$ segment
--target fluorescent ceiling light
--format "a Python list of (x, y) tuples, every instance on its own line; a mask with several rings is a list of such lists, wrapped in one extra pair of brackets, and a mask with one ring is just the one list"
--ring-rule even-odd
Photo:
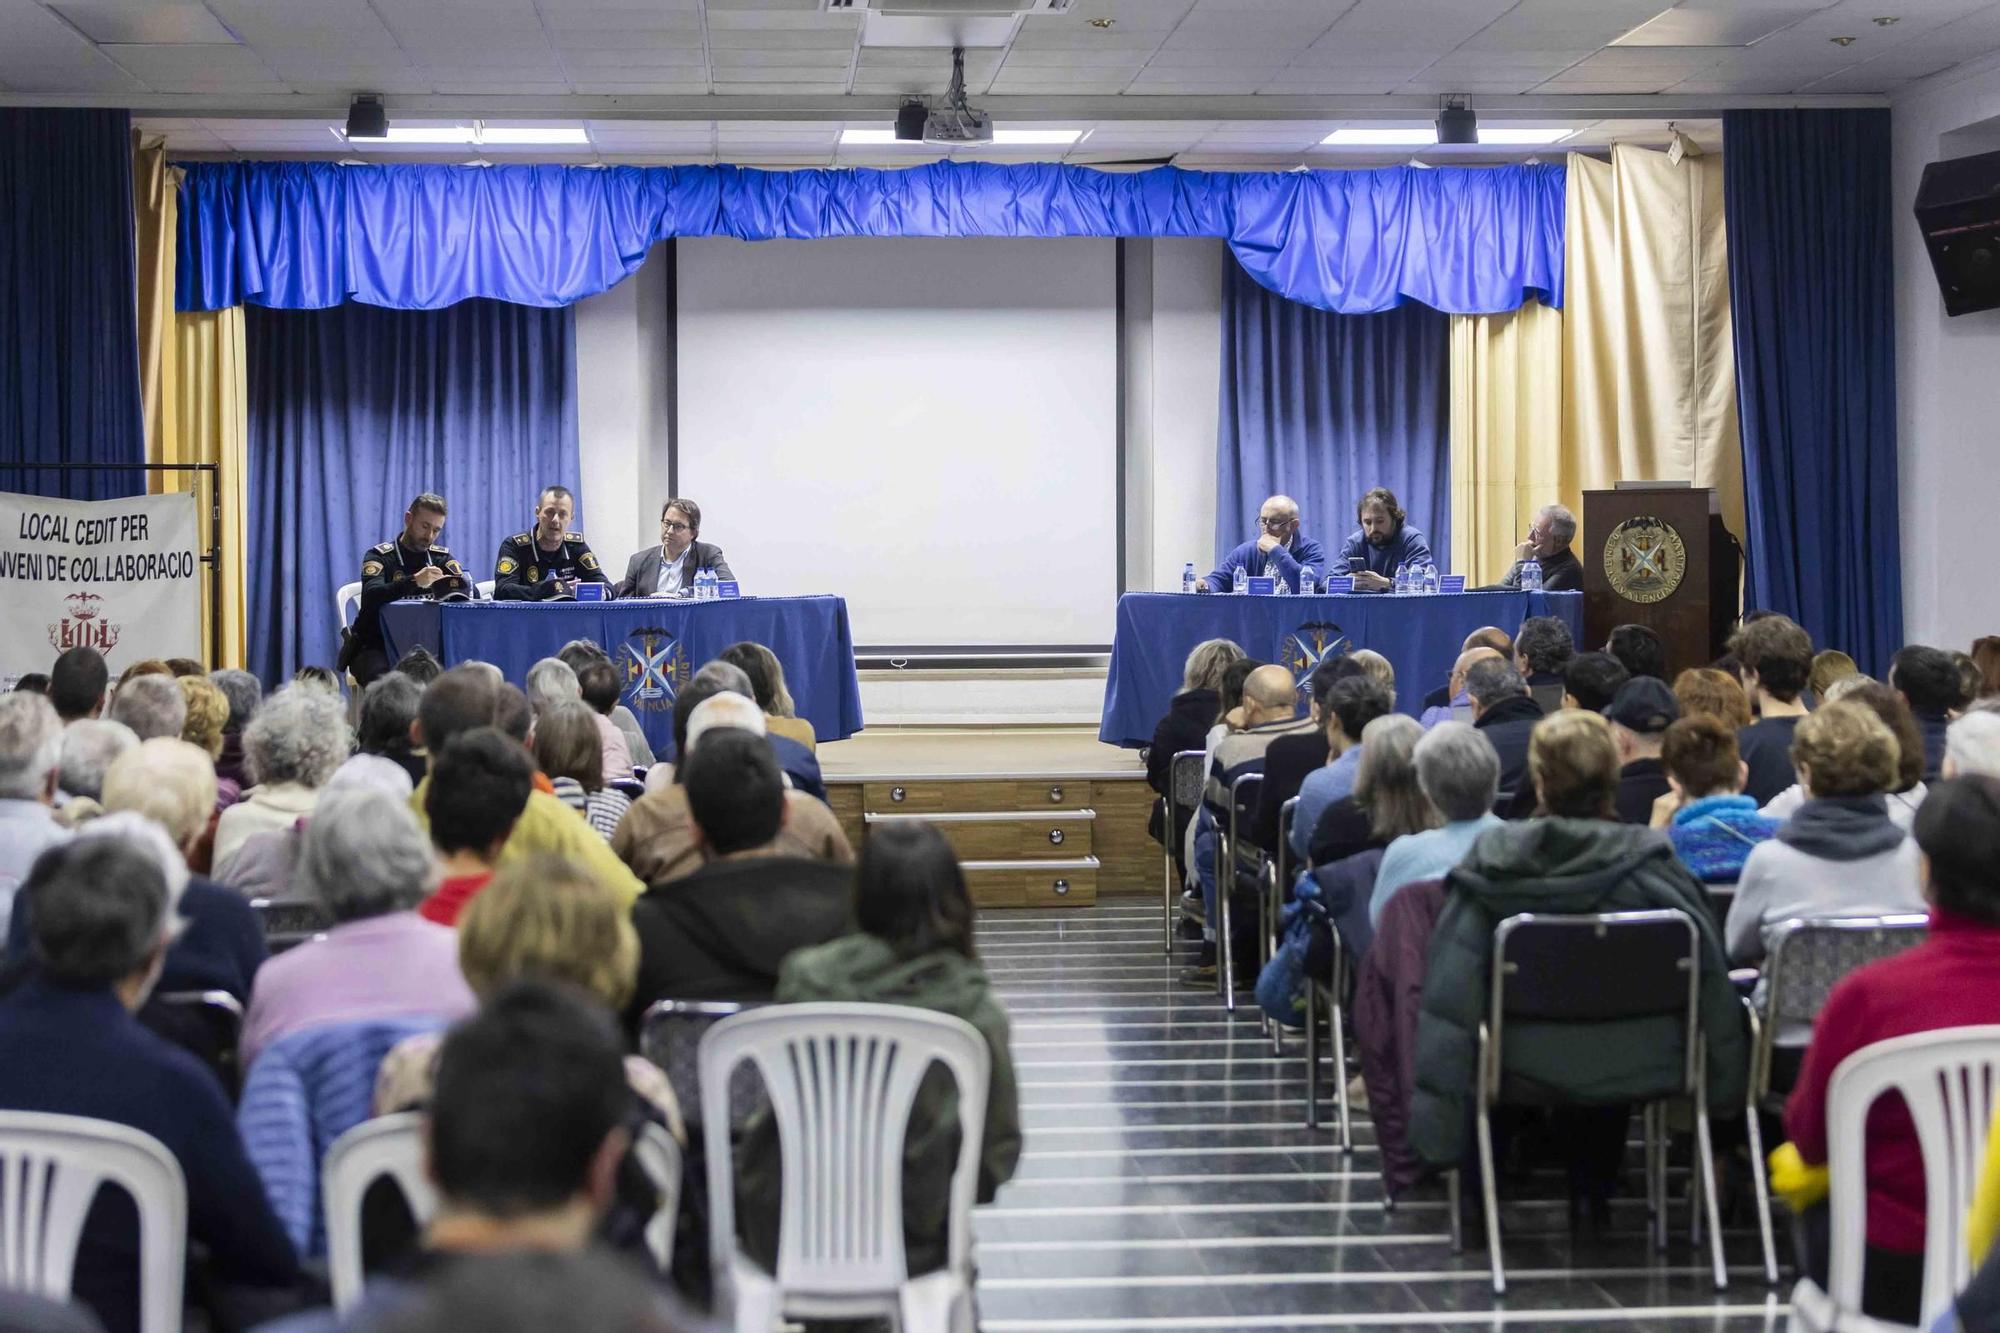
[(1075, 143), (1082, 135), (1083, 131), (1074, 129), (1041, 129), (1019, 130), (995, 129), (994, 140), (995, 145), (1065, 145)]
[(1481, 145), (1543, 145), (1556, 143), (1571, 136), (1576, 132), (1574, 128), (1553, 128), (1481, 127), (1477, 134)]
[(849, 128), (842, 131), (840, 142), (844, 145), (893, 145), (900, 142), (912, 143), (922, 147), (921, 141), (900, 141), (896, 139), (893, 129), (863, 129)]
[[(961, 148), (980, 148), (992, 146), (1067, 145), (1075, 143), (1085, 132), (1079, 129), (996, 129), (992, 144), (973, 143), (951, 146)], [(930, 148), (935, 151), (940, 145), (913, 140), (897, 140), (891, 128), (847, 128), (841, 132), (840, 143), (845, 146), (889, 146), (904, 145), (915, 148)]]
[(469, 144), (475, 142), (475, 130), (469, 126), (454, 126), (419, 128), (399, 128), (392, 126), (385, 136), (385, 142), (411, 144)]
[(477, 123), (470, 125), (419, 127), (390, 127), (385, 140), (364, 141), (411, 145), (589, 145), (589, 137), (584, 127), (495, 127)]
[(1334, 131), (1320, 142), (1325, 145), (1370, 146), (1427, 146), (1436, 144), (1436, 131), (1434, 126), (1394, 128), (1346, 128)]
[(478, 142), (487, 145), (563, 144), (586, 145), (591, 141), (583, 127), (503, 127), (481, 126)]

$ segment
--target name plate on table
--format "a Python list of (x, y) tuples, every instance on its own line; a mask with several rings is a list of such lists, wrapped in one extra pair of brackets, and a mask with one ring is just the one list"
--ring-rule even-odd
[(1249, 595), (1256, 596), (1274, 596), (1276, 583), (1275, 578), (1271, 576), (1253, 576), (1248, 579), (1247, 590)]
[(741, 598), (739, 581), (719, 581), (716, 585), (718, 600), (736, 600)]
[(576, 586), (574, 600), (581, 602), (595, 602), (607, 600), (609, 592), (609, 584), (593, 581), (581, 581)]
[(1350, 575), (1333, 575), (1326, 578), (1324, 592), (1328, 595), (1346, 595), (1354, 593), (1354, 578)]
[(1448, 575), (1440, 577), (1440, 593), (1447, 594), (1460, 594), (1465, 592), (1466, 577), (1462, 575)]

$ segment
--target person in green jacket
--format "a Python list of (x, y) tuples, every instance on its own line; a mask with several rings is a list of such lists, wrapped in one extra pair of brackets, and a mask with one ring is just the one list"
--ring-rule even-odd
[[(927, 823), (899, 822), (876, 827), (863, 846), (855, 876), (857, 933), (792, 953), (781, 966), (774, 997), (777, 1003), (832, 1001), (911, 1005), (969, 1021), (985, 1039), (992, 1059), (980, 1161), (977, 1200), (988, 1203), (1016, 1169), (1022, 1146), (1016, 1077), (1010, 1055), (1007, 1017), (975, 952), (972, 902), (955, 854), (940, 833)], [(949, 1071), (935, 1065), (924, 1078), (912, 1108), (904, 1154), (903, 1205), (907, 1269), (912, 1276), (936, 1270), (946, 1263), (950, 1181), (960, 1147), (956, 1088)], [(750, 1120), (738, 1159), (738, 1227), (746, 1252), (760, 1264), (775, 1270), (781, 1173), (777, 1128), (766, 1108)]]
[[(1706, 1099), (1712, 1115), (1740, 1115), (1746, 1091), (1748, 1039), (1742, 1005), (1730, 982), (1719, 928), (1704, 892), (1659, 831), (1616, 822), (1619, 753), (1606, 721), (1595, 714), (1565, 710), (1538, 723), (1530, 739), (1529, 772), (1539, 797), (1537, 817), (1487, 831), (1448, 878), (1448, 896), (1430, 941), (1416, 1042), (1410, 1135), (1416, 1153), (1435, 1168), (1451, 1168), (1468, 1162), (1476, 1087), (1478, 1032), (1489, 1002), (1492, 944), (1495, 925), (1516, 913), (1583, 914), (1673, 908), (1692, 917), (1701, 939), (1700, 1027), (1707, 1044)], [(1587, 1205), (1595, 1221), (1604, 1216), (1606, 1194), (1620, 1164), (1634, 1093), (1676, 1083), (1684, 1056), (1678, 1017), (1645, 1017), (1584, 1024), (1511, 1020), (1506, 1027), (1504, 1101), (1604, 1108), (1578, 1116), (1563, 1138), (1571, 1147), (1572, 1213)]]

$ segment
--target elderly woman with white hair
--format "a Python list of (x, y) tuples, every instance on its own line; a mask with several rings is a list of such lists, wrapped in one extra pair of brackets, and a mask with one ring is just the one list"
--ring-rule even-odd
[[(683, 877), (703, 865), (704, 855), (696, 840), (693, 820), (684, 785), (672, 783), (649, 787), (620, 820), (611, 839), (612, 850), (649, 886)], [(785, 789), (786, 812), (778, 834), (766, 850), (773, 854), (851, 865), (855, 854), (837, 819), (823, 802), (796, 789)], [(704, 699), (687, 714), (684, 748), (691, 755), (705, 735), (719, 728), (734, 728), (766, 736), (766, 716), (750, 696), (726, 690)]]
[(129, 727), (107, 719), (81, 718), (67, 725), (63, 731), (59, 762), (57, 821), (72, 829), (102, 813), (101, 792), (106, 772), (117, 758), (140, 743)]
[[(168, 991), (223, 990), (242, 1002), (250, 995), (253, 981), (268, 954), (261, 928), (249, 906), (239, 895), (189, 871), (186, 857), (203, 839), (215, 798), (215, 779), (208, 757), (197, 745), (163, 736), (146, 741), (118, 756), (103, 776), (100, 797), (105, 813), (81, 826), (77, 836), (122, 836), (137, 827), (148, 831), (148, 852), (159, 861), (172, 889), (174, 938), (163, 965), (159, 988)], [(32, 936), (32, 907), (24, 902), (8, 932), (9, 956), (24, 956)]]
[[(581, 685), (575, 670), (561, 658), (551, 657), (536, 661), (526, 675), (526, 691), (537, 723), (559, 704), (582, 701)], [(632, 761), (629, 747), (622, 732), (609, 718), (591, 709), (592, 729), (596, 737), (600, 760), (599, 779), (593, 789), (615, 780), (631, 780)]]
[(51, 809), (57, 787), (62, 724), (54, 707), (41, 695), (16, 690), (0, 696), (0, 928), (5, 926), (17, 888), (42, 850), (68, 837), (68, 833), (56, 820)]
[(311, 685), (292, 684), (269, 697), (245, 729), (244, 746), (249, 773), (256, 783), (239, 803), (224, 811), (217, 824), (212, 864), (226, 874), (229, 860), (253, 833), (289, 827), (312, 811), (324, 784), (348, 757), (354, 743), (339, 697)]
[(330, 1023), (431, 1016), (446, 1024), (471, 1013), (477, 1005), (458, 968), (456, 932), (422, 917), (415, 910), (435, 885), (437, 872), (430, 842), (404, 803), (375, 791), (341, 791), (326, 796), (304, 833), (296, 874), (297, 888), (326, 907), (336, 925), (324, 936), (289, 950), (268, 962), (248, 1006), (241, 1046), (241, 1064), (247, 1072), (260, 1051), (293, 1032)]

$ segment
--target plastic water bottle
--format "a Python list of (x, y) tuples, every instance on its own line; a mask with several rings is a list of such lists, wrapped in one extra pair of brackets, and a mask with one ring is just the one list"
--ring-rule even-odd
[(717, 576), (713, 570), (704, 569), (697, 572), (697, 600), (707, 601), (717, 599)]
[(1434, 563), (1426, 562), (1423, 572), (1422, 590), (1425, 595), (1437, 595), (1440, 589), (1440, 574)]
[(1520, 584), (1522, 591), (1538, 592), (1542, 590), (1543, 579), (1541, 564), (1532, 556), (1523, 563)]
[(1249, 585), (1249, 575), (1246, 566), (1240, 564), (1234, 568), (1233, 579), (1233, 592), (1237, 594), (1247, 594)]
[(1299, 594), (1303, 596), (1311, 596), (1317, 593), (1315, 570), (1309, 565), (1301, 568), (1299, 579)]
[(1273, 579), (1273, 591), (1275, 595), (1284, 596), (1291, 595), (1292, 590), (1290, 584), (1280, 571), (1273, 565), (1267, 563), (1266, 571)]
[(1184, 565), (1181, 586), (1182, 594), (1194, 594), (1196, 590), (1196, 577), (1194, 565), (1190, 562)]
[(1409, 566), (1407, 562), (1398, 565), (1394, 578), (1393, 595), (1408, 595), (1411, 589)]

